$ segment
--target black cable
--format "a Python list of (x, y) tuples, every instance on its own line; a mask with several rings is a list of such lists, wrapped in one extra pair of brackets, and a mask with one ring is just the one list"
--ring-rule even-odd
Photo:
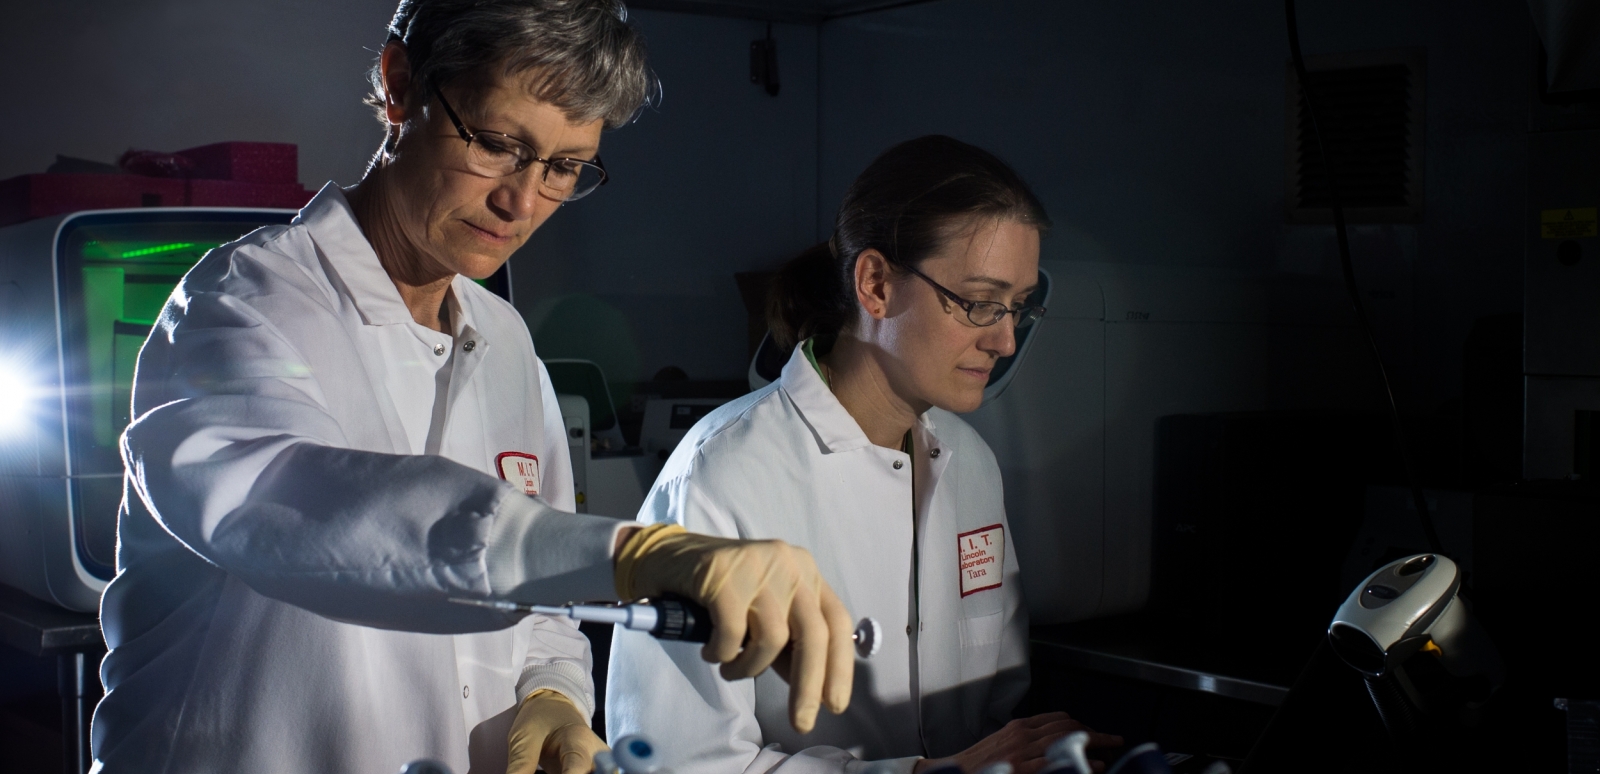
[(1421, 527), (1430, 550), (1434, 553), (1444, 554), (1420, 480), (1416, 464), (1399, 411), (1394, 391), (1369, 320), (1360, 297), (1352, 263), (1339, 179), (1329, 160), (1326, 146), (1318, 121), (1300, 45), (1294, 0), (1284, 0), (1291, 57), (1312, 129), (1321, 163), (1328, 182), (1338, 249), (1345, 287), (1384, 389), (1395, 438)]

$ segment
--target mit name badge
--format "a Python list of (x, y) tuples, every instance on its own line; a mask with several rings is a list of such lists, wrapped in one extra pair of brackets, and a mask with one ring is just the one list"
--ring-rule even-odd
[(497, 456), (496, 461), (501, 478), (518, 487), (526, 496), (538, 496), (540, 477), (539, 459), (534, 455), (518, 452), (504, 452)]
[(1003, 524), (996, 524), (958, 535), (958, 549), (961, 597), (982, 591), (1001, 587), (1004, 562)]

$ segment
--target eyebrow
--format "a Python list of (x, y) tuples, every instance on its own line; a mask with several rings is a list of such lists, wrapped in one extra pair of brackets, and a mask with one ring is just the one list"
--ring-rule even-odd
[[(570, 158), (587, 161), (592, 161), (598, 154), (598, 147), (583, 146), (560, 149), (551, 152), (548, 158), (553, 160), (557, 159)], [(534, 150), (537, 155), (540, 147), (528, 137), (522, 135), (521, 130), (516, 134), (480, 127), (478, 131), (504, 135), (523, 143)]]
[[(986, 285), (1002, 291), (1010, 290), (1014, 284), (1002, 279), (985, 275), (974, 275), (963, 279), (962, 284), (977, 284)], [(1024, 295), (1028, 295), (1034, 292), (1039, 285), (1036, 283), (1025, 290)]]
[[(598, 147), (584, 146), (583, 147), (560, 149), (562, 150), (553, 151), (549, 159), (571, 158), (586, 161), (593, 161), (598, 154)], [(533, 147), (537, 150), (537, 146), (532, 143), (526, 143)]]
[[(584, 147), (570, 147), (553, 151), (546, 157), (552, 160), (569, 158), (592, 162), (598, 154), (598, 147), (582, 146)], [(540, 146), (529, 138), (508, 133), (496, 132), (517, 140), (532, 148), (537, 155)]]

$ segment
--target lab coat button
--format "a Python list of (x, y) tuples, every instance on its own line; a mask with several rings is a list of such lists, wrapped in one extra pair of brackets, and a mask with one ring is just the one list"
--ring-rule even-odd
[(904, 464), (902, 460), (895, 460), (893, 463), (893, 467), (895, 470), (899, 470), (903, 468), (903, 464)]
[(437, 344), (433, 349), (433, 353), (438, 356), (444, 355), (446, 351), (446, 347), (442, 344)]
[(463, 346), (463, 350), (468, 353), (472, 352), (475, 348), (476, 344), (474, 340), (468, 340)]
[(465, 699), (470, 697), (470, 686), (463, 686), (463, 698)]
[(931, 449), (931, 458), (938, 458), (941, 454), (942, 450), (938, 448)]
[(908, 624), (906, 627), (906, 633), (909, 637), (912, 633), (912, 629), (911, 625)]

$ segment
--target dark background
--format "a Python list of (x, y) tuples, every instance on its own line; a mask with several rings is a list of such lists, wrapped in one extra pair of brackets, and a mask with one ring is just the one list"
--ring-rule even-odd
[[(1281, 3), (1257, 0), (936, 0), (822, 21), (808, 0), (768, 1), (782, 87), (775, 97), (750, 80), (749, 42), (767, 35), (768, 21), (685, 12), (697, 3), (641, 0), (632, 11), (665, 88), (664, 103), (604, 138), (602, 152), (614, 179), (598, 194), (560, 210), (512, 260), (515, 298), (543, 356), (594, 359), (615, 384), (642, 381), (673, 365), (695, 380), (742, 380), (749, 361), (746, 315), (734, 274), (765, 271), (828, 235), (837, 201), (854, 175), (890, 144), (927, 133), (945, 133), (990, 149), (1017, 167), (1040, 194), (1056, 225), (1043, 244), (1044, 259), (1218, 270), (1291, 282), (1334, 283), (1340, 271), (1331, 227), (1289, 224), (1285, 216), (1287, 44)], [(304, 185), (355, 184), (381, 137), (380, 126), (362, 100), (366, 71), (382, 43), (394, 0), (93, 0), (47, 3), (0, 0), (0, 179), (46, 170), (58, 154), (109, 162), (130, 148), (170, 151), (226, 140), (296, 143)], [(1475, 487), (1460, 415), (1505, 368), (1474, 383), (1468, 340), (1520, 363), (1528, 146), (1539, 43), (1523, 0), (1301, 0), (1300, 29), (1307, 56), (1417, 47), (1427, 50), (1423, 217), (1419, 223), (1352, 226), (1357, 274), (1385, 294), (1366, 298), (1396, 390), (1422, 453), (1425, 484)], [(1032, 709), (1052, 708), (1073, 697), (1096, 723), (1241, 756), (1271, 713), (1266, 708), (1070, 670), (1040, 660)], [(1271, 517), (1279, 500), (1306, 496), (1333, 477), (1344, 487), (1328, 499), (1352, 532), (1366, 483), (1399, 484), (1391, 465), (1376, 475), (1346, 455), (1308, 473), (1300, 458), (1270, 457), (1237, 468), (1276, 471), (1274, 488), (1208, 473), (1151, 482), (1157, 496)], [(6, 652), (0, 662), (0, 750), (55, 768), (53, 661)], [(1162, 632), (1176, 642), (1213, 636), (1223, 619), (1212, 617)], [(1352, 447), (1389, 455), (1381, 414), (1360, 419), (1378, 428)], [(1587, 542), (1558, 542), (1568, 565), (1582, 564)], [(1485, 453), (1515, 468), (1515, 452), (1504, 444)], [(1500, 544), (1522, 548), (1531, 532), (1511, 529)], [(1541, 651), (1530, 646), (1507, 654), (1535, 664)], [(1376, 390), (1345, 405), (1377, 409)], [(1521, 393), (1493, 397), (1518, 405)]]
[[(517, 300), (544, 351), (593, 355), (616, 381), (644, 379), (671, 364), (697, 379), (740, 378), (747, 366), (744, 315), (733, 273), (768, 268), (827, 235), (836, 203), (850, 180), (877, 153), (899, 140), (938, 131), (990, 148), (1019, 168), (1039, 192), (1058, 226), (1044, 244), (1044, 258), (1337, 276), (1330, 229), (1284, 225), (1286, 43), (1281, 4), (1271, 2), (940, 0), (822, 22), (774, 24), (782, 89), (775, 98), (749, 80), (748, 45), (766, 31), (765, 21), (634, 9), (666, 91), (663, 105), (602, 141), (613, 180), (603, 191), (558, 213), (513, 260)], [(87, 1), (70, 3), (7, 3), (0, 38), (7, 120), (0, 121), (0, 178), (45, 170), (57, 153), (111, 162), (129, 147), (170, 151), (223, 140), (296, 142), (304, 185), (354, 184), (380, 139), (379, 125), (361, 102), (365, 70), (383, 41), (392, 0)], [(1388, 305), (1397, 381), (1423, 411), (1461, 394), (1461, 351), (1474, 318), (1520, 310), (1525, 140), (1535, 37), (1527, 5), (1516, 0), (1307, 0), (1299, 5), (1306, 54), (1418, 46), (1427, 47), (1426, 208), (1421, 224), (1363, 227), (1388, 248), (1356, 257), (1366, 276), (1397, 275), (1404, 290)], [(616, 318), (600, 345), (563, 341), (559, 330), (538, 335), (554, 303), (576, 293), (589, 314)]]

